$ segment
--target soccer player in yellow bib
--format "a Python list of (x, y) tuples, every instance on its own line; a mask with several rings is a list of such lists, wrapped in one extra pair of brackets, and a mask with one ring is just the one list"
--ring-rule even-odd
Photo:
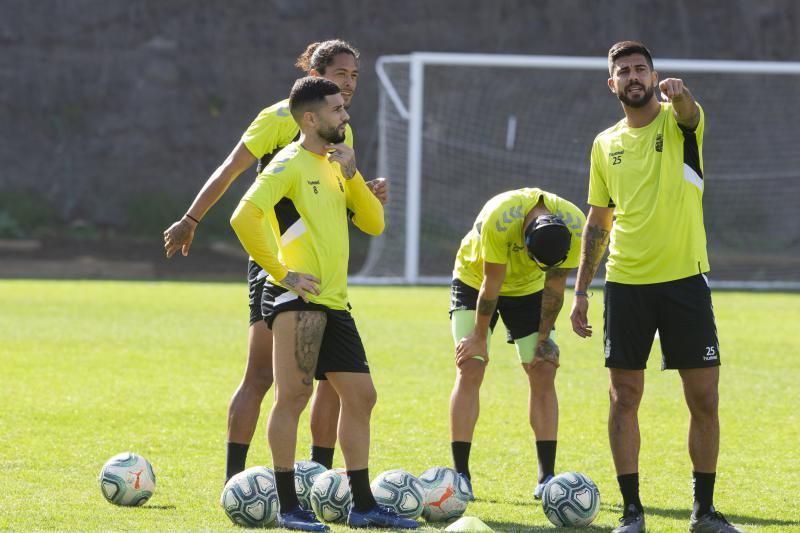
[[(682, 80), (668, 77), (659, 83), (649, 50), (640, 42), (625, 41), (614, 44), (608, 54), (609, 74), (608, 87), (620, 100), (625, 118), (596, 137), (592, 146), (587, 220), (571, 315), (573, 331), (584, 338), (593, 332), (587, 320), (588, 289), (611, 237), (610, 252), (606, 267), (604, 341), (605, 366), (609, 369), (611, 402), (608, 425), (610, 444), (625, 508), (616, 533), (635, 533), (645, 530), (644, 510), (639, 497), (638, 457), (640, 445), (638, 409), (644, 390), (644, 371), (656, 331), (659, 335), (662, 354), (662, 369), (677, 369), (682, 379), (684, 394), (690, 412), (689, 453), (693, 465), (694, 503), (689, 532), (740, 532), (713, 508), (713, 500), (716, 466), (719, 448), (718, 389), (720, 354), (707, 274), (709, 270), (702, 207), (704, 180), (702, 152), (705, 121), (703, 112)], [(654, 95), (657, 87), (666, 101), (661, 104)]]
[[(273, 332), (274, 346), (275, 399), (268, 423), (268, 438), (273, 460), (279, 501), (278, 525), (285, 528), (310, 531), (326, 531), (328, 527), (318, 522), (313, 512), (300, 508), (294, 485), (294, 464), (298, 420), (311, 395), (314, 379), (326, 378), (340, 398), (338, 434), (354, 501), (346, 522), (352, 527), (369, 528), (415, 529), (419, 524), (377, 505), (371, 491), (368, 470), (371, 411), (377, 399), (363, 345), (348, 307), (347, 276), (349, 250), (348, 231), (348, 211), (353, 213), (352, 221), (367, 234), (378, 235), (384, 230), (383, 206), (367, 187), (356, 167), (354, 151), (342, 142), (349, 117), (338, 85), (317, 76), (298, 79), (290, 94), (289, 107), (303, 134), (300, 139), (281, 150), (245, 195), (230, 221), (245, 250), (269, 273), (263, 290), (270, 296), (263, 316)], [(292, 217), (270, 217), (273, 207), (284, 198), (295, 206)]]
[[(179, 249), (184, 256), (188, 255), (198, 223), (225, 192), (234, 180), (257, 161), (259, 174), (266, 167), (278, 151), (299, 138), (300, 130), (290, 113), (288, 98), (263, 109), (242, 136), (241, 140), (222, 164), (204, 184), (184, 216), (164, 232), (166, 255), (171, 258)], [(248, 275), (250, 315), (248, 358), (243, 378), (230, 402), (228, 416), (226, 480), (245, 468), (247, 452), (255, 430), (263, 398), (273, 382), (272, 367), (272, 335), (262, 316), (263, 289), (266, 272), (251, 258), (248, 263)], [(335, 83), (340, 87), (346, 108), (350, 106), (357, 84), (359, 51), (342, 39), (310, 43), (295, 65), (310, 75), (323, 77)], [(330, 468), (333, 460), (339, 404), (338, 397), (330, 386), (323, 380), (318, 386), (311, 410), (312, 459)], [(385, 203), (389, 186), (383, 178), (367, 182), (373, 192)], [(291, 216), (291, 206), (284, 201), (276, 207), (276, 215), (280, 217)], [(349, 123), (346, 127), (344, 143), (353, 148), (353, 134)]]
[(508, 342), (515, 344), (520, 361), (529, 381), (529, 420), (535, 436), (538, 462), (538, 482), (533, 496), (540, 499), (545, 485), (554, 474), (558, 418), (558, 405), (554, 381), (560, 358), (559, 348), (553, 339), (554, 324), (562, 306), (567, 273), (578, 265), (581, 235), (585, 217), (578, 207), (566, 200), (537, 188), (526, 188), (501, 193), (488, 201), (478, 215), (472, 228), (463, 239), (456, 258), (451, 289), (451, 326), (456, 349), (455, 358), (457, 373), (450, 404), (451, 446), (455, 468), (466, 481), (472, 493), (469, 459), (474, 430), (479, 414), (479, 392), (489, 360), (490, 334), (500, 316), (508, 332)]

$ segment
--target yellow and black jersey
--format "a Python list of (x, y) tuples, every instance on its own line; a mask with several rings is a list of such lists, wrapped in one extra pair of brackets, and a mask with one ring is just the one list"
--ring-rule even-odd
[(709, 271), (702, 205), (704, 182), (702, 148), (704, 128), (704, 114), (700, 108), (700, 122), (693, 132), (678, 125), (671, 103), (661, 103), (660, 113), (650, 124), (641, 128), (628, 127), (625, 119), (595, 137), (592, 149), (589, 194), (589, 205), (614, 208), (615, 219), (611, 233), (606, 280), (629, 284), (651, 284), (684, 278)]
[(500, 296), (522, 296), (540, 291), (544, 288), (545, 275), (529, 256), (524, 242), (523, 225), (525, 217), (542, 199), (546, 208), (563, 219), (573, 236), (567, 258), (560, 268), (574, 268), (578, 266), (581, 246), (581, 235), (586, 216), (578, 207), (554, 194), (535, 188), (523, 188), (502, 193), (490, 199), (479, 213), (472, 228), (462, 240), (456, 258), (453, 277), (476, 289), (480, 289), (483, 282), (484, 262), (506, 264), (506, 275), (500, 290)]
[[(310, 295), (310, 301), (335, 309), (345, 309), (347, 305), (347, 274), (349, 254), (348, 212), (353, 212), (352, 221), (363, 231), (372, 235), (380, 234), (384, 228), (383, 207), (367, 187), (359, 172), (349, 181), (342, 176), (339, 165), (329, 161), (328, 157), (308, 151), (297, 141), (280, 151), (243, 197), (231, 220), (232, 225), (244, 247), (254, 260), (266, 270), (272, 281), (278, 284), (286, 275), (288, 270), (313, 275), (320, 279), (320, 295)], [(269, 222), (270, 232), (267, 228), (265, 221)]]

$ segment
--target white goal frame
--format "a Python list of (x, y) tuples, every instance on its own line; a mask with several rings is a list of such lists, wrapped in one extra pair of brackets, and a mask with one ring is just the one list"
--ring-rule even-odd
[[(422, 52), (414, 52), (407, 55), (381, 55), (376, 62), (377, 75), (386, 95), (401, 117), (408, 121), (407, 162), (405, 219), (405, 243), (403, 277), (377, 278), (359, 275), (352, 278), (352, 282), (366, 284), (448, 284), (450, 279), (437, 276), (419, 276), (420, 244), (420, 214), (422, 183), (422, 156), (425, 67), (437, 65), (483, 67), (607, 70), (607, 59), (603, 57), (556, 56), (548, 55), (518, 55)], [(653, 61), (656, 70), (683, 72), (800, 75), (800, 62), (662, 59)], [(780, 281), (743, 281), (739, 282), (715, 282), (714, 287), (764, 290), (800, 290), (800, 282)], [(408, 106), (402, 99), (386, 71), (386, 64), (407, 64), (409, 71)], [(513, 134), (513, 124), (509, 124), (509, 135)], [(379, 123), (379, 129), (383, 130), (386, 126)], [(382, 113), (379, 120), (384, 121)]]

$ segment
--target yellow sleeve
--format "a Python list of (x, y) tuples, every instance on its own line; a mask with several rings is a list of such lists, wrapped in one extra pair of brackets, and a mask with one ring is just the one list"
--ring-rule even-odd
[(605, 167), (605, 160), (601, 144), (596, 138), (592, 147), (591, 156), (589, 185), (588, 204), (600, 207), (613, 207), (613, 200), (610, 196), (607, 185)]
[(231, 218), (231, 225), (248, 254), (278, 282), (286, 276), (288, 269), (278, 260), (278, 244), (266, 223), (266, 215), (282, 197), (291, 195), (294, 186), (295, 176), (291, 166), (291, 157), (275, 159), (249, 188)]
[(231, 217), (231, 224), (241, 243), (249, 255), (276, 280), (281, 280), (287, 275), (288, 269), (278, 260), (278, 247), (274, 236), (267, 228), (264, 211), (248, 200), (242, 200)]
[(262, 110), (242, 136), (242, 141), (254, 157), (259, 159), (268, 154), (291, 143), (299, 130), (289, 111), (288, 99)]
[(385, 224), (383, 207), (379, 200), (372, 193), (366, 185), (359, 171), (349, 180), (344, 180), (347, 188), (347, 208), (354, 213), (352, 220), (358, 228), (370, 235), (379, 235), (383, 232)]

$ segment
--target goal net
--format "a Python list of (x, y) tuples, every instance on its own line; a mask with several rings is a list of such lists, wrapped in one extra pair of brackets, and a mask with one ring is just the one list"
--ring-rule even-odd
[[(605, 87), (608, 76), (605, 58), (425, 53), (383, 57), (376, 63), (380, 81), (378, 174), (390, 177), (391, 189), (385, 235), (372, 240), (365, 265), (353, 281), (365, 283), (448, 283), (457, 248), (484, 202), (501, 191), (524, 187), (538, 187), (562, 196), (588, 211), (587, 198), (590, 148), (595, 135), (621, 119), (622, 113), (616, 98)], [(800, 112), (795, 100), (800, 91), (800, 63), (681, 60), (655, 61), (660, 77), (682, 77), (706, 112), (704, 163), (705, 177), (704, 209), (713, 284), (735, 288), (800, 289), (800, 220), (795, 211), (800, 202), (800, 155), (796, 135)]]

